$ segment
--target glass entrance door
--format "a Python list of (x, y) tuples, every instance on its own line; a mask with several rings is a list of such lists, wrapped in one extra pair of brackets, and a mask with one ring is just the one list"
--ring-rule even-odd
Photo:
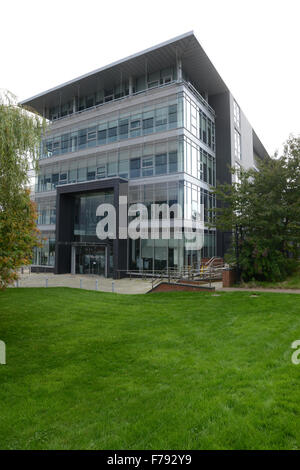
[(92, 245), (90, 246), (76, 246), (76, 274), (102, 275), (105, 276), (106, 274), (106, 248), (103, 246)]

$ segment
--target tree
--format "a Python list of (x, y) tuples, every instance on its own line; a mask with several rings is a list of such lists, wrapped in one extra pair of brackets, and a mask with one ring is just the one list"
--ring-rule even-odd
[(0, 97), (0, 289), (4, 288), (17, 278), (17, 268), (31, 263), (33, 248), (39, 244), (39, 233), (36, 227), (36, 220), (37, 216), (35, 205), (30, 199), (29, 180), (29, 171), (32, 167), (36, 171), (38, 162), (40, 144), (44, 123), (38, 115), (29, 112), (17, 105), (15, 97), (9, 93)]
[[(239, 264), (242, 280), (246, 281), (251, 279), (275, 281), (284, 279), (296, 266), (296, 261), (299, 257), (300, 235), (300, 138), (290, 137), (286, 143), (283, 154), (280, 158), (270, 158), (257, 162), (258, 171), (254, 169), (238, 171), (239, 182), (232, 185), (221, 185), (215, 191), (219, 206), (215, 212), (214, 226), (223, 231), (230, 231), (236, 235), (232, 239), (232, 249), (230, 259)], [(232, 169), (232, 174), (237, 174), (237, 170)]]

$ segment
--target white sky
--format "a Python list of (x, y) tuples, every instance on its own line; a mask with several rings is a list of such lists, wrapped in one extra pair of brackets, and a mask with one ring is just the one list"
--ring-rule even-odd
[(271, 154), (282, 145), (290, 133), (300, 134), (300, 0), (153, 0), (149, 2), (142, 0), (52, 0), (47, 2), (39, 0), (2, 0), (0, 7), (1, 26), (0, 31), (1, 56), (0, 65), (0, 88), (7, 88), (21, 100), (100, 67), (186, 32), (192, 30), (240, 105), (267, 149)]

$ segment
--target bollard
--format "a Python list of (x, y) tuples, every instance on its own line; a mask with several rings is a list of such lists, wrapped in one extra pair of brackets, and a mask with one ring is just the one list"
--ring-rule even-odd
[(96, 280), (95, 283), (95, 289), (97, 292), (98, 288), (98, 280)]
[(45, 286), (47, 289), (48, 285), (48, 278), (46, 278), (45, 281)]
[(114, 281), (112, 281), (112, 292), (114, 292)]
[(82, 289), (82, 279), (80, 279), (80, 289)]
[(16, 286), (18, 289), (19, 285), (19, 280), (16, 280)]

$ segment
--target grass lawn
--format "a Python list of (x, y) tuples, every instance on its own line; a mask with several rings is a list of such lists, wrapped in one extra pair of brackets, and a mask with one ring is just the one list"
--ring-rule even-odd
[(0, 337), (7, 346), (7, 365), (0, 365), (0, 449), (300, 449), (300, 367), (291, 363), (291, 343), (300, 337), (300, 296), (291, 294), (262, 293), (255, 297), (249, 292), (227, 292), (217, 296), (207, 293), (186, 292), (139, 295), (122, 295), (63, 288), (18, 288), (0, 292)]

